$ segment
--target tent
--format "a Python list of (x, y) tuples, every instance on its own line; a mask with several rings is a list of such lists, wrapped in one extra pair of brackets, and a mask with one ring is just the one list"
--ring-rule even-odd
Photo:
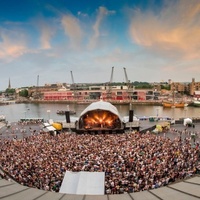
[(43, 129), (45, 132), (49, 132), (56, 131), (56, 129), (52, 126), (48, 126)]
[(188, 118), (185, 118), (183, 124), (185, 125), (183, 126), (192, 125), (192, 119)]
[(51, 134), (56, 135), (56, 128), (55, 128), (51, 125), (48, 123), (43, 123), (43, 131), (45, 132), (49, 132)]
[(162, 132), (163, 128), (162, 129), (162, 125), (158, 124), (157, 123), (156, 128), (158, 131), (158, 132)]
[(52, 123), (52, 125), (57, 131), (62, 130), (62, 124), (60, 123), (54, 123), (56, 122)]
[(100, 130), (104, 129), (120, 130), (124, 128), (121, 120), (121, 116), (120, 116), (118, 111), (116, 107), (111, 104), (112, 103), (101, 101), (91, 103), (88, 107), (87, 106), (84, 110), (80, 115), (80, 117), (77, 124), (77, 130), (79, 130), (83, 129), (88, 131), (89, 130)]

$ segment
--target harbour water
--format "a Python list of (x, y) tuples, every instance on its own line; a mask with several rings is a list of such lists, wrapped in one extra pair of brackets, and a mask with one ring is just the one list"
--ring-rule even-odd
[[(51, 103), (29, 104), (18, 104), (12, 103), (14, 104), (4, 105), (0, 106), (0, 115), (4, 115), (6, 116), (6, 120), (10, 122), (15, 122), (19, 121), (20, 118), (44, 118), (44, 120), (52, 119), (56, 121), (57, 120), (65, 120), (65, 116), (64, 115), (60, 115), (56, 114), (57, 110), (67, 110), (67, 104)], [(140, 117), (147, 116), (167, 116), (172, 117), (175, 119), (183, 118), (187, 117), (194, 118), (200, 118), (200, 107), (189, 107), (191, 106), (184, 108), (164, 108), (161, 106), (154, 106), (136, 105), (132, 105), (132, 109), (134, 110), (134, 114)], [(77, 113), (73, 116), (79, 117), (81, 113), (88, 105), (89, 104), (69, 104), (69, 109), (71, 110), (75, 110), (76, 112)], [(130, 107), (129, 105), (115, 105), (118, 110), (121, 117), (126, 116), (128, 116)]]

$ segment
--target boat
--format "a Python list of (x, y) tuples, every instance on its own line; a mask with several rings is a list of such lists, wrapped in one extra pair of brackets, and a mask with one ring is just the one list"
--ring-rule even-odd
[(173, 86), (172, 93), (172, 99), (169, 100), (169, 99), (165, 101), (163, 101), (162, 105), (164, 106), (162, 107), (169, 108), (184, 108), (188, 106), (188, 104), (183, 100), (185, 99), (177, 99), (175, 95), (175, 89)]
[(167, 116), (149, 116), (149, 122), (169, 122), (171, 124), (175, 124), (175, 122), (174, 118)]
[[(64, 115), (66, 111), (67, 110), (57, 110), (56, 114), (57, 113), (59, 115)], [(70, 109), (69, 114), (72, 115), (76, 114), (76, 111), (72, 110), (71, 111)]]
[(168, 108), (183, 108), (188, 106), (188, 104), (184, 102), (164, 102), (162, 103), (163, 107)]
[(194, 100), (193, 102), (193, 106), (198, 107), (200, 107), (200, 100)]

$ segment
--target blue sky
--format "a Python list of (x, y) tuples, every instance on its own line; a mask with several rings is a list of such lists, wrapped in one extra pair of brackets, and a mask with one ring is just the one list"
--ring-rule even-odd
[(70, 71), (73, 71), (74, 81), (78, 83), (85, 83), (106, 82), (110, 80), (112, 66), (114, 67), (113, 81), (119, 82), (125, 81), (125, 77), (123, 69), (125, 67), (130, 81), (143, 81), (152, 82), (167, 81), (171, 79), (176, 82), (190, 82), (194, 77), (196, 81), (200, 81), (199, 73), (200, 61), (200, 0), (94, 0), (10, 0), (6, 1), (0, 1), (0, 67), (1, 71), (0, 76), (0, 90), (7, 89), (9, 77), (13, 88), (28, 86), (32, 86), (37, 84), (37, 77), (39, 74), (39, 85), (43, 85), (47, 83), (72, 83)]

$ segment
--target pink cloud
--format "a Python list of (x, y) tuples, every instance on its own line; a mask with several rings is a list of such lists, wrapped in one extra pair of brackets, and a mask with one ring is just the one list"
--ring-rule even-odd
[(103, 20), (107, 15), (110, 15), (115, 14), (115, 11), (111, 10), (109, 10), (105, 7), (101, 6), (100, 8), (99, 6), (97, 17), (95, 22), (92, 28), (93, 30), (93, 34), (91, 38), (90, 37), (89, 45), (88, 45), (90, 49), (92, 49), (97, 46), (99, 35), (100, 37), (100, 27)]
[(71, 47), (75, 49), (79, 49), (82, 38), (83, 33), (80, 26), (79, 22), (75, 17), (68, 15), (66, 15), (62, 17), (61, 22), (62, 25), (64, 29), (65, 34), (69, 37)]
[(21, 33), (15, 31), (2, 30), (1, 28), (0, 33), (0, 37), (2, 41), (1, 43), (0, 41), (0, 59), (2, 59), (8, 61), (9, 61), (22, 55), (27, 51), (26, 43), (24, 38), (26, 37)]
[(41, 34), (40, 39), (42, 48), (45, 49), (50, 49), (51, 47), (51, 39), (53, 36), (55, 32), (55, 30), (52, 30), (54, 29), (45, 23), (42, 23), (40, 26)]
[(134, 10), (129, 30), (130, 36), (133, 42), (149, 50), (166, 56), (175, 57), (180, 57), (185, 59), (189, 59), (200, 58), (200, 25), (200, 1), (196, 0), (186, 1), (188, 0), (181, 0), (168, 3), (167, 1), (166, 5), (160, 10), (159, 14), (155, 13), (151, 11), (146, 12), (142, 12), (139, 10)]

